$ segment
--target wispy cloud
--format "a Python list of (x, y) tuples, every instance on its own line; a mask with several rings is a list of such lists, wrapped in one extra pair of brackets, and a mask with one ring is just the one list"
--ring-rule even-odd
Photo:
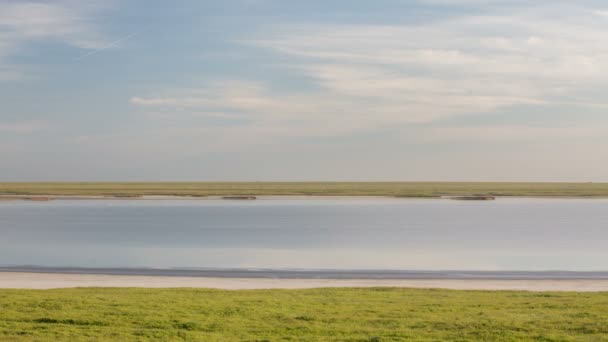
[[(219, 82), (200, 89), (173, 89), (164, 94), (139, 94), (130, 99), (131, 104), (144, 108), (159, 108), (204, 111), (230, 110), (248, 115), (255, 120), (250, 126), (251, 130), (274, 127), (276, 131), (308, 136), (337, 135), (417, 124), (427, 124), (453, 117), (482, 114), (516, 106), (544, 106), (564, 104), (580, 108), (608, 106), (608, 102), (594, 90), (608, 85), (608, 21), (594, 6), (563, 3), (531, 5), (522, 2), (510, 12), (452, 17), (425, 23), (390, 25), (289, 25), (281, 27), (273, 34), (239, 42), (246, 45), (273, 51), (290, 59), (284, 72), (304, 75), (315, 83), (316, 89), (277, 92), (268, 84), (261, 82)], [(517, 139), (518, 134), (526, 136), (534, 133), (553, 135), (555, 130), (530, 129), (515, 130), (499, 136)], [(444, 135), (463, 137), (463, 131), (484, 140), (487, 135), (477, 129), (450, 129), (443, 130)], [(474, 1), (478, 4), (500, 4), (500, 1), (488, 2)]]
[[(472, 16), (438, 22), (405, 26), (358, 26), (304, 27), (297, 29), (284, 29), (280, 35), (253, 43), (303, 60), (301, 67), (310, 76), (317, 80), (322, 89), (337, 96), (355, 99), (369, 99), (371, 104), (366, 110), (376, 116), (391, 121), (428, 121), (447, 116), (485, 112), (501, 107), (515, 105), (553, 103), (560, 101), (578, 101), (581, 105), (601, 99), (588, 97), (587, 88), (608, 83), (607, 70), (608, 38), (604, 33), (608, 26), (608, 21), (595, 17), (592, 10), (588, 10), (585, 14), (565, 21), (542, 15), (543, 8), (491, 16)], [(393, 113), (375, 111), (377, 101), (393, 104)]]
[(0, 122), (0, 132), (5, 133), (27, 134), (48, 129), (48, 124), (44, 122), (40, 121), (21, 121), (19, 122)]
[[(130, 98), (130, 103), (145, 110), (166, 111), (175, 115), (185, 115), (190, 112), (207, 113), (227, 112), (245, 116), (249, 119), (247, 127), (233, 128), (229, 129), (241, 137), (249, 136), (256, 137), (277, 137), (331, 136), (373, 129), (378, 126), (378, 121), (371, 116), (364, 115), (359, 111), (352, 111), (353, 106), (357, 106), (354, 100), (341, 97), (334, 97), (330, 94), (310, 93), (278, 94), (262, 82), (224, 81), (211, 84), (204, 88), (175, 90), (163, 96), (138, 96)], [(360, 106), (368, 106), (364, 99)], [(241, 141), (242, 137), (235, 140)]]
[(108, 44), (105, 37), (99, 33), (91, 19), (97, 14), (107, 8), (110, 2), (100, 3), (68, 0), (44, 1), (26, 0), (22, 1), (8, 1), (0, 2), (0, 80), (13, 80), (24, 73), (23, 67), (9, 60), (10, 58), (24, 49), (30, 44), (56, 42), (82, 49), (100, 49)]

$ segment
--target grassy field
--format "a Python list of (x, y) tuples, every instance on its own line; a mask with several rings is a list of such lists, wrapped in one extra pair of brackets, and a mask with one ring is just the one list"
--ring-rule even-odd
[(154, 195), (203, 196), (240, 195), (310, 195), (343, 196), (353, 195), (364, 196), (432, 197), (447, 195), (484, 195), (507, 196), (572, 196), (595, 197), (608, 196), (608, 183), (476, 183), (454, 182), (200, 182), (198, 183), (0, 183), (0, 194), (29, 195), (111, 195), (127, 196)]
[(378, 288), (374, 289), (331, 289), (230, 291), (198, 289), (111, 289), (82, 288), (55, 290), (0, 290), (0, 340), (187, 340), (210, 341), (374, 341), (424, 340), (428, 341), (451, 340), (511, 341), (522, 340), (551, 341), (608, 341), (608, 293), (552, 293), (465, 291)]

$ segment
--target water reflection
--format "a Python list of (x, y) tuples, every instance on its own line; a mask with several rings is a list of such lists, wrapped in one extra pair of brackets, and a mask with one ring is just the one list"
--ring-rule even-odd
[(608, 253), (605, 248), (607, 238), (608, 200), (560, 199), (502, 199), (490, 202), (404, 199), (331, 199), (284, 200), (270, 199), (253, 201), (200, 200), (63, 200), (41, 203), (0, 201), (0, 264), (9, 265), (153, 267), (216, 267), (436, 269), (533, 270), (545, 269), (608, 270)]

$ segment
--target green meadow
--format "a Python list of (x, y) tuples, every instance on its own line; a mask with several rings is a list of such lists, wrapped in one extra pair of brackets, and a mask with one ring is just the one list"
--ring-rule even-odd
[(0, 183), (0, 194), (25, 195), (77, 195), (130, 196), (154, 195), (197, 196), (249, 195), (307, 195), (330, 196), (385, 196), (408, 197), (435, 197), (443, 195), (482, 195), (505, 196), (549, 196), (608, 197), (608, 183), (504, 183), (490, 182), (486, 183), (468, 182), (200, 182), (192, 183), (153, 182), (149, 183)]
[(81, 340), (136, 341), (154, 340), (181, 341), (446, 341), (608, 341), (608, 293), (571, 293), (492, 291), (467, 291), (383, 288), (354, 289), (264, 290), (234, 291), (199, 289), (80, 288), (51, 290), (0, 290), (0, 340), (19, 341)]

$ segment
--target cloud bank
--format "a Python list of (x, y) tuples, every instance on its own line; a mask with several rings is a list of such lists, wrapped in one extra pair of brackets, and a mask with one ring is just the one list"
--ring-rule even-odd
[[(608, 108), (608, 103), (597, 90), (608, 84), (608, 17), (596, 7), (564, 3), (541, 5), (521, 5), (507, 12), (451, 17), (425, 22), (383, 25), (284, 25), (268, 35), (241, 41), (245, 45), (267, 50), (289, 58), (282, 66), (284, 72), (303, 75), (314, 84), (314, 89), (277, 92), (272, 90), (278, 86), (249, 79), (209, 84), (199, 89), (167, 89), (170, 95), (148, 94), (131, 97), (130, 104), (147, 108), (182, 109), (244, 113), (254, 119), (253, 129), (273, 126), (277, 132), (289, 130), (298, 135), (339, 135), (419, 124), (432, 124), (463, 116), (491, 114), (504, 108), (568, 106), (584, 111), (590, 108)], [(502, 130), (506, 128), (451, 127), (443, 130), (446, 136), (488, 138), (487, 130)], [(525, 135), (552, 135), (559, 127), (531, 127), (522, 122), (523, 128), (515, 126), (511, 137), (518, 139), (518, 131)], [(481, 4), (497, 4), (501, 2), (477, 2)]]

